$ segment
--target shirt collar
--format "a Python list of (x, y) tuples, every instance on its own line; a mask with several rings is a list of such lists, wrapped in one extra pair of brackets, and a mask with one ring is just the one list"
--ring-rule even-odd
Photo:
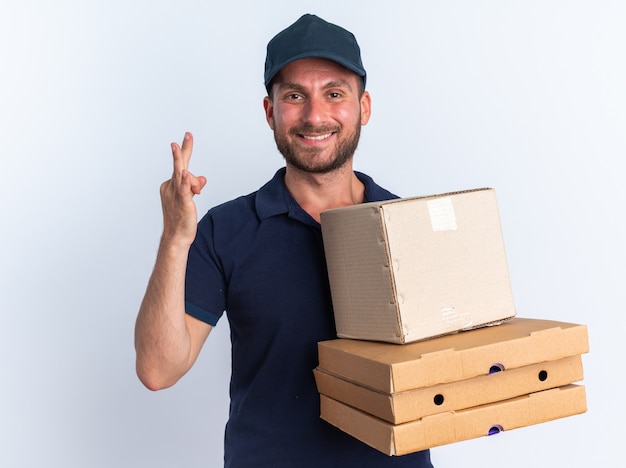
[[(256, 198), (256, 208), (258, 216), (262, 220), (276, 215), (285, 214), (290, 212), (290, 205), (297, 204), (287, 190), (284, 181), (284, 176), (287, 168), (283, 167), (276, 172), (272, 179), (258, 190)], [(365, 185), (365, 198), (364, 202), (371, 202), (380, 201), (398, 198), (397, 196), (376, 184), (372, 178), (365, 174), (355, 171), (355, 175)]]

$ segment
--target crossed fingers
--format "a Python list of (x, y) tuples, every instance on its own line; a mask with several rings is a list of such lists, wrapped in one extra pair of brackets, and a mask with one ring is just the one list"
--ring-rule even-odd
[(192, 174), (188, 170), (193, 148), (193, 137), (190, 132), (186, 132), (184, 136), (182, 146), (172, 142), (171, 147), (173, 155), (173, 174), (172, 178), (174, 183), (184, 191), (188, 189), (195, 195), (199, 194), (206, 183), (206, 178), (202, 176), (197, 177)]

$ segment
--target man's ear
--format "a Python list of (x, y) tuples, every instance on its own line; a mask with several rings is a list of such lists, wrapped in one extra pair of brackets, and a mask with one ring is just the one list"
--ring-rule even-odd
[(364, 91), (360, 99), (361, 113), (361, 125), (366, 125), (370, 119), (371, 113), (371, 97), (368, 91)]
[(273, 131), (274, 129), (273, 108), (274, 108), (272, 99), (268, 96), (266, 96), (263, 101), (263, 105), (267, 122), (269, 126)]

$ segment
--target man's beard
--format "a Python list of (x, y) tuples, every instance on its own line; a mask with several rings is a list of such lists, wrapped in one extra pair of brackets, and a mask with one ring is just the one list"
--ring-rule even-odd
[[(278, 149), (288, 164), (301, 171), (316, 174), (324, 174), (329, 173), (345, 165), (353, 156), (357, 148), (360, 137), (361, 125), (357, 122), (352, 133), (344, 136), (338, 143), (331, 158), (325, 161), (319, 162), (315, 161), (315, 155), (321, 150), (317, 148), (301, 148), (291, 144), (287, 137), (274, 131), (274, 138)], [(334, 132), (339, 135), (341, 128), (336, 128), (322, 127), (318, 128), (308, 125), (290, 129), (289, 135), (294, 138), (299, 138), (298, 135), (303, 134), (324, 134)]]

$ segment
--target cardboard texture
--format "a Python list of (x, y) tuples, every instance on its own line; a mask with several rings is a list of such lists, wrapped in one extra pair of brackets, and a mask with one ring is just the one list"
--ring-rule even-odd
[(494, 189), (487, 188), (425, 197), (418, 197), (362, 204), (326, 211), (320, 215), (338, 337), (399, 343), (408, 343), (462, 330), (500, 322), (515, 316), (515, 311), (497, 204)]
[(504, 430), (509, 430), (583, 413), (587, 410), (585, 390), (584, 386), (568, 385), (561, 387), (454, 412), (441, 413), (403, 424), (395, 425), (320, 394), (321, 416), (326, 421), (365, 443), (388, 455), (402, 455), (455, 442), (481, 437)]
[(589, 349), (587, 326), (578, 324), (527, 318), (516, 318), (503, 324), (439, 337), (424, 341), (402, 345), (361, 340), (337, 339), (318, 343), (319, 368), (329, 373), (365, 387), (391, 394), (415, 389), (464, 380), (488, 374), (494, 368), (508, 370), (539, 363), (587, 353)]
[(459, 381), (392, 394), (388, 394), (370, 389), (330, 374), (320, 369), (314, 371), (318, 390), (322, 394), (395, 424), (416, 420), (435, 414), (463, 409), (504, 400), (581, 381), (583, 377), (582, 357), (579, 355), (553, 361), (544, 362)]

